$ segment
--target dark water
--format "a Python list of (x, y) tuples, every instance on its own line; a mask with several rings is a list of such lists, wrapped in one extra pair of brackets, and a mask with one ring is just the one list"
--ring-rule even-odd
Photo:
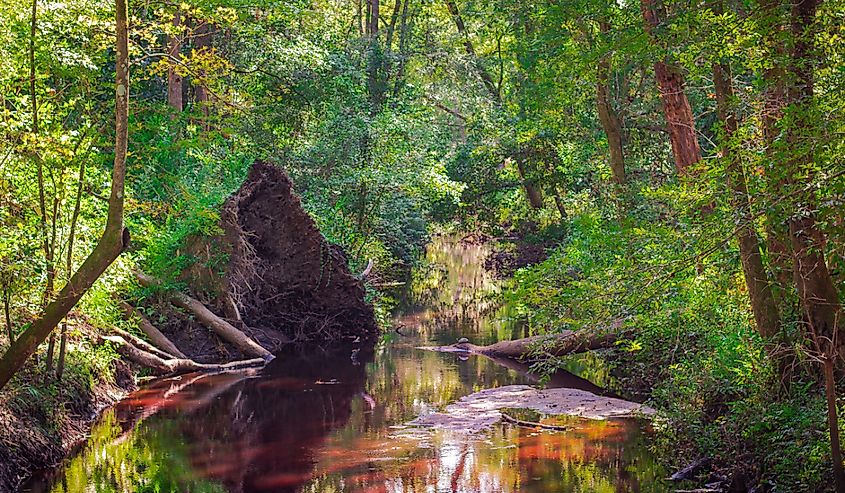
[[(426, 255), (430, 265), (416, 273), (397, 317), (401, 334), (389, 332), (374, 349), (354, 346), (280, 357), (262, 372), (188, 376), (159, 381), (135, 393), (104, 414), (84, 448), (61, 468), (25, 490), (36, 492), (596, 492), (670, 492), (661, 479), (666, 476), (646, 447), (647, 439), (638, 420), (571, 420), (574, 429), (564, 432), (539, 431), (507, 425), (497, 426), (490, 434), (473, 438), (449, 432), (410, 431), (404, 423), (476, 391), (495, 386), (533, 383), (536, 379), (519, 367), (507, 368), (485, 358), (460, 359), (453, 355), (417, 350), (414, 346), (448, 344), (463, 336), (480, 343), (523, 336), (522, 328), (510, 320), (506, 309), (489, 300), (498, 287), (482, 269), (484, 249), (441, 239), (433, 244)], [(605, 370), (587, 356), (572, 361), (571, 368), (581, 376), (561, 372), (550, 381), (549, 386), (570, 386), (598, 392), (609, 382)]]

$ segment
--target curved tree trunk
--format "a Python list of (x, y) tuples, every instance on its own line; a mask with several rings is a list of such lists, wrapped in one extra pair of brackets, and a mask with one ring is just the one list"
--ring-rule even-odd
[(129, 244), (129, 233), (123, 224), (125, 165), (127, 152), (129, 77), (127, 5), (126, 0), (116, 0), (116, 102), (115, 106), (116, 126), (115, 155), (107, 220), (104, 232), (97, 245), (62, 290), (45, 308), (40, 318), (33, 322), (10, 347), (0, 360), (0, 389), (5, 385), (74, 306), (102, 274)]

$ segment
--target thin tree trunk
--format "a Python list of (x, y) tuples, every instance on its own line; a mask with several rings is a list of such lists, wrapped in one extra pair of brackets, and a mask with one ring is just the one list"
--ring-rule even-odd
[[(655, 76), (659, 89), (677, 172), (680, 177), (688, 177), (690, 167), (701, 160), (701, 153), (696, 133), (694, 117), (685, 90), (685, 83), (684, 78), (677, 67), (673, 66), (663, 60), (655, 63), (654, 68)], [(654, 31), (660, 24), (660, 11), (662, 7), (657, 0), (641, 0), (641, 8), (646, 30), (654, 39)]]
[[(198, 105), (203, 116), (203, 127), (208, 131), (209, 125), (208, 119), (210, 114), (209, 99), (209, 93), (206, 80), (208, 75), (205, 69), (201, 69), (199, 73), (200, 82), (195, 87), (194, 95), (196, 104)], [(197, 34), (194, 42), (196, 51), (202, 55), (208, 54), (211, 49), (211, 32), (212, 28), (205, 20), (197, 29)]]
[[(597, 84), (596, 93), (597, 111), (599, 119), (607, 138), (610, 157), (610, 164), (613, 183), (620, 186), (626, 183), (623, 141), (622, 136), (622, 127), (618, 116), (611, 103), (609, 91), (610, 62), (609, 55), (605, 55), (599, 62), (597, 70)], [(607, 34), (610, 30), (610, 24), (605, 21), (600, 21), (601, 32)]]
[(130, 317), (138, 317), (138, 326), (150, 340), (154, 345), (169, 354), (179, 358), (187, 358), (187, 356), (178, 349), (172, 341), (168, 338), (156, 327), (137, 309), (125, 302), (120, 302), (120, 305), (126, 315)]
[[(81, 210), (81, 199), (84, 188), (86, 165), (85, 159), (82, 159), (79, 167), (77, 188), (76, 193), (69, 231), (66, 261), (66, 270), (68, 273), (72, 272), (73, 266), (73, 252), (75, 240), (76, 228)], [(61, 380), (63, 376), (65, 365), (67, 338), (67, 319), (65, 318), (62, 323), (61, 328), (61, 334), (59, 358), (57, 368), (57, 380)]]
[(30, 325), (0, 359), (0, 388), (4, 387), (13, 376), (87, 291), (129, 244), (129, 232), (123, 225), (125, 167), (127, 150), (129, 78), (127, 6), (126, 0), (116, 0), (116, 90), (115, 116), (116, 126), (115, 155), (106, 226), (98, 244), (54, 300), (49, 303), (40, 317)]
[[(181, 49), (181, 42), (179, 33), (168, 37), (168, 53), (169, 57), (168, 64), (168, 77), (167, 100), (170, 107), (177, 112), (183, 112), (183, 90), (182, 86), (183, 78), (177, 69), (177, 60), (179, 60)], [(177, 9), (173, 16), (172, 25), (177, 31), (181, 26), (181, 15), (179, 10)]]
[[(845, 341), (838, 332), (838, 319), (840, 311), (840, 302), (824, 257), (825, 236), (816, 224), (815, 213), (817, 206), (812, 190), (798, 196), (788, 223), (795, 267), (794, 272), (796, 286), (813, 338), (836, 342), (836, 346), (824, 351), (842, 358), (845, 352), (839, 350)], [(817, 57), (814, 40), (817, 8), (820, 0), (798, 0), (792, 7), (792, 27), (793, 45), (791, 55), (791, 83), (787, 91), (793, 117), (785, 133), (790, 154), (786, 166), (787, 183), (791, 186), (801, 186), (814, 178), (805, 174), (815, 158), (812, 130), (813, 124), (810, 114), (814, 105), (814, 77), (813, 66)]]
[(833, 358), (826, 356), (823, 362), (827, 408), (827, 412), (829, 431), (829, 437), (831, 448), (831, 455), (834, 477), (835, 493), (845, 493), (845, 469), (843, 469), (843, 460), (841, 448), (836, 397), (836, 382), (834, 372), (835, 363)]
[(481, 62), (475, 51), (455, 0), (445, 0), (445, 3), (452, 17), (458, 32), (464, 41), (464, 48), (483, 84), (493, 100), (497, 105), (501, 103), (501, 96), (500, 92), (489, 73), (484, 67)]
[(406, 53), (407, 37), (407, 31), (408, 11), (410, 0), (404, 0), (400, 18), (399, 39), (399, 63), (394, 82), (393, 97), (397, 97), (402, 86), (407, 55)]
[(538, 210), (543, 207), (543, 199), (542, 192), (537, 188), (532, 179), (529, 178), (526, 171), (524, 161), (522, 157), (518, 157), (516, 160), (517, 169), (521, 180), (523, 184), (529, 204), (533, 209)]
[(758, 331), (764, 339), (770, 339), (778, 333), (780, 325), (780, 319), (767, 272), (763, 263), (759, 241), (750, 207), (750, 200), (745, 177), (738, 158), (733, 151), (731, 141), (737, 130), (737, 120), (732, 108), (734, 96), (732, 77), (730, 67), (726, 64), (717, 62), (712, 65), (718, 116), (723, 125), (724, 139), (722, 146), (722, 153), (727, 162), (727, 176), (732, 195), (732, 202), (740, 227), (737, 232), (741, 263)]
[(4, 312), (5, 324), (8, 332), (9, 344), (13, 344), (15, 339), (14, 334), (11, 317), (10, 298), (10, 290), (8, 284), (4, 283), (3, 288), (3, 294)]
[[(782, 37), (784, 22), (782, 7), (782, 0), (763, 0), (760, 4), (760, 13), (758, 22), (771, 66), (764, 70), (763, 77), (766, 82), (766, 86), (763, 92), (763, 102), (761, 118), (762, 126), (762, 137), (765, 144), (765, 170), (768, 188), (774, 196), (786, 187), (782, 169), (778, 167), (777, 147), (780, 131), (778, 124), (781, 120), (786, 102), (783, 61), (785, 49)], [(767, 214), (766, 244), (769, 257), (769, 262), (776, 285), (776, 296), (782, 309), (786, 306), (786, 294), (793, 281), (793, 269), (792, 254), (789, 242), (789, 232), (782, 212), (773, 207)]]

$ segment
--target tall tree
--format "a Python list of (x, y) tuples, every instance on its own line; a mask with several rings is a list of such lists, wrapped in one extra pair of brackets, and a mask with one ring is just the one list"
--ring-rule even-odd
[(43, 342), (94, 283), (128, 245), (129, 233), (123, 224), (124, 196), (128, 134), (129, 63), (128, 48), (128, 14), (126, 0), (115, 0), (116, 12), (116, 27), (115, 142), (115, 154), (110, 197), (108, 201), (107, 219), (104, 232), (94, 249), (60, 292), (45, 308), (43, 312), (17, 339), (0, 359), (0, 388), (4, 387), (30, 356), (35, 353), (39, 344)]
[(722, 154), (727, 164), (727, 177), (732, 196), (732, 203), (737, 217), (736, 222), (739, 226), (736, 233), (739, 246), (740, 258), (757, 328), (763, 338), (770, 339), (778, 332), (780, 324), (778, 308), (773, 295), (770, 280), (761, 255), (760, 244), (751, 210), (747, 184), (740, 160), (732, 148), (732, 142), (737, 130), (737, 120), (733, 106), (735, 97), (731, 71), (729, 63), (717, 59), (713, 64), (713, 74), (718, 116), (723, 128)]
[(842, 350), (845, 339), (839, 332), (840, 302), (824, 256), (825, 238), (816, 221), (817, 203), (813, 191), (807, 190), (806, 179), (812, 179), (815, 157), (816, 135), (813, 115), (815, 111), (814, 92), (814, 66), (818, 63), (815, 39), (817, 29), (816, 14), (820, 0), (798, 0), (792, 5), (791, 22), (792, 45), (790, 55), (787, 94), (790, 119), (785, 130), (786, 144), (789, 148), (784, 166), (784, 174), (788, 187), (797, 193), (790, 216), (787, 221), (793, 254), (795, 282), (810, 332), (816, 340), (826, 340), (828, 354), (838, 354), (840, 358), (845, 355)]

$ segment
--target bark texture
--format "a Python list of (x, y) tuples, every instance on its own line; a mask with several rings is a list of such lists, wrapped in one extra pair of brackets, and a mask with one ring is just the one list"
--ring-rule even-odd
[(495, 358), (508, 358), (522, 361), (547, 358), (582, 352), (609, 347), (613, 345), (617, 339), (617, 333), (606, 333), (596, 334), (564, 330), (559, 333), (554, 334), (533, 336), (510, 341), (502, 341), (489, 345), (481, 346), (466, 342), (459, 342), (450, 346), (429, 348), (428, 349), (446, 352), (460, 352), (483, 355)]
[[(659, 89), (677, 172), (682, 177), (688, 176), (690, 167), (701, 160), (701, 152), (696, 133), (695, 122), (689, 102), (685, 92), (685, 80), (678, 68), (672, 65), (665, 60), (655, 62), (654, 68), (655, 76)], [(654, 39), (656, 29), (660, 26), (663, 7), (659, 0), (641, 0), (641, 8), (646, 30)]]
[[(181, 40), (178, 34), (168, 37), (168, 70), (167, 101), (169, 106), (177, 112), (183, 111), (183, 78), (177, 69), (177, 66), (181, 51)], [(177, 10), (174, 14), (172, 22), (174, 29), (178, 31), (181, 27), (181, 13)]]

